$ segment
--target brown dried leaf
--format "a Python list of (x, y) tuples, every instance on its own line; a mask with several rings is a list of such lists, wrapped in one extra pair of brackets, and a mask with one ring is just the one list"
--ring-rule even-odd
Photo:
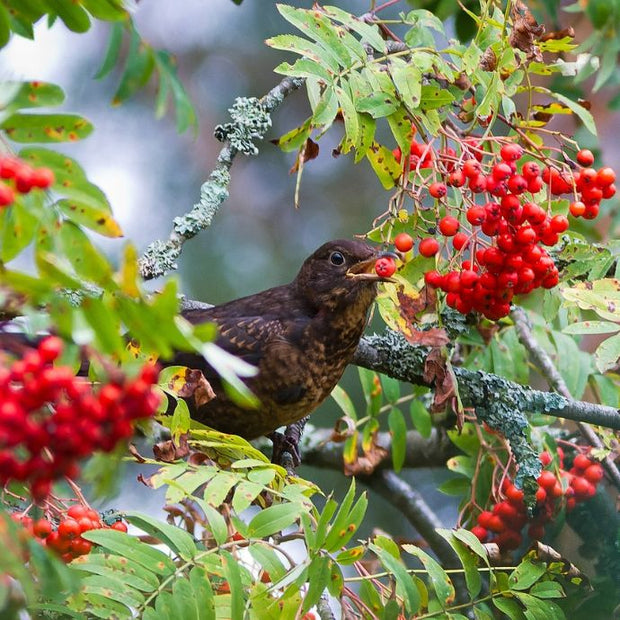
[(453, 376), (448, 370), (445, 358), (439, 348), (433, 348), (426, 357), (423, 377), (425, 381), (433, 386), (434, 392), (433, 402), (431, 406), (431, 412), (435, 413), (443, 410), (447, 401), (454, 397), (456, 392), (456, 388)]
[(497, 68), (497, 56), (495, 52), (491, 47), (487, 47), (482, 56), (480, 60), (480, 67), (483, 71), (487, 71), (492, 72)]
[(591, 589), (588, 577), (577, 567), (564, 557), (556, 550), (548, 545), (544, 544), (539, 541), (537, 541), (532, 544), (530, 553), (528, 555), (532, 554), (536, 560), (542, 561), (548, 563), (558, 563), (562, 565), (561, 574), (566, 577), (575, 582), (581, 582)]
[(130, 453), (139, 463), (143, 463), (147, 461), (146, 460), (142, 455), (140, 455), (136, 447), (133, 443), (129, 443), (128, 449)]
[(543, 58), (541, 53), (535, 42), (544, 34), (544, 26), (538, 24), (536, 20), (525, 3), (520, 0), (516, 0), (511, 7), (511, 14), (513, 21), (513, 28), (510, 34), (510, 45), (526, 53), (527, 59), (542, 62)]
[(450, 342), (450, 339), (446, 331), (442, 328), (437, 328), (433, 327), (423, 331), (415, 330), (413, 328), (410, 335), (405, 334), (405, 337), (408, 342), (414, 345), (418, 345), (434, 347), (439, 347), (444, 346)]
[(288, 172), (292, 174), (296, 173), (301, 165), (318, 157), (320, 148), (319, 145), (310, 138), (307, 138), (306, 142), (303, 147), (299, 151), (295, 163)]
[(379, 464), (389, 455), (389, 450), (378, 444), (376, 440), (379, 431), (375, 431), (372, 436), (371, 440), (368, 445), (363, 447), (363, 454), (358, 456), (353, 462), (344, 461), (344, 473), (346, 476), (367, 475), (371, 475)]
[(183, 458), (187, 456), (190, 452), (187, 440), (187, 434), (182, 434), (179, 438), (178, 447), (173, 440), (169, 440), (156, 443), (153, 447), (153, 452), (156, 459), (161, 461), (170, 463)]
[(330, 437), (330, 441), (337, 443), (342, 443), (351, 436), (356, 433), (356, 424), (354, 420), (348, 416), (343, 416), (337, 420), (335, 424)]
[(575, 36), (575, 30), (571, 25), (566, 28), (562, 28), (562, 30), (558, 30), (555, 32), (548, 32), (538, 39), (540, 41), (558, 41), (567, 37), (573, 39)]
[(193, 398), (196, 406), (199, 407), (207, 403), (216, 396), (210, 384), (206, 379), (201, 371), (197, 369), (184, 368), (173, 376), (168, 383), (167, 387), (181, 398)]

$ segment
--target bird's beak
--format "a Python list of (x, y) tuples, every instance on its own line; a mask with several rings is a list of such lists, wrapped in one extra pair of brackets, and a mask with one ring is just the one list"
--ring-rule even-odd
[(385, 251), (381, 251), (368, 259), (355, 264), (347, 271), (346, 276), (347, 278), (359, 280), (367, 280), (379, 282), (395, 282), (394, 278), (379, 276), (374, 269), (377, 259), (384, 257), (389, 257), (395, 260), (399, 260), (399, 257), (393, 252)]

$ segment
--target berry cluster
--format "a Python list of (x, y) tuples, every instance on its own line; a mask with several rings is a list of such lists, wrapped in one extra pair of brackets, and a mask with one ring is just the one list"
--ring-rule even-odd
[(134, 420), (153, 416), (160, 400), (151, 387), (156, 382), (158, 373), (154, 365), (145, 365), (137, 377), (130, 379), (118, 372), (118, 378), (94, 391), (91, 383), (76, 377), (70, 367), (51, 365), (62, 354), (63, 344), (59, 338), (51, 336), (41, 341), (37, 349), (30, 349), (10, 366), (0, 366), (0, 485), (15, 480), (28, 483), (34, 500), (41, 501), (49, 494), (53, 480), (62, 476), (75, 477), (78, 472), (77, 461), (99, 450), (110, 452), (119, 441), (132, 436)]
[[(434, 154), (429, 145), (417, 145), (406, 164), (412, 168), (414, 159), (417, 167), (411, 175), (411, 192), (420, 205), (425, 191), (434, 201), (435, 222), (428, 221), (421, 206), (414, 214), (414, 228), (420, 230), (419, 254), (428, 258), (442, 253), (447, 260), (439, 267), (424, 274), (426, 284), (446, 292), (446, 303), (463, 314), (476, 311), (495, 321), (509, 314), (512, 299), (515, 294), (526, 294), (539, 287), (552, 288), (559, 283), (559, 272), (545, 247), (554, 246), (562, 233), (568, 230), (570, 222), (566, 215), (550, 211), (556, 196), (571, 195), (576, 199), (568, 206), (571, 216), (592, 219), (598, 215), (601, 200), (616, 194), (614, 170), (608, 167), (597, 170), (591, 167), (594, 160), (592, 153), (585, 149), (578, 151), (573, 170), (567, 166), (559, 167), (549, 160), (534, 161), (538, 154), (526, 152), (520, 145), (505, 138), (491, 138), (488, 147), (469, 138), (460, 143), (461, 154), (451, 147)], [(414, 237), (404, 232), (395, 236), (394, 245), (400, 252), (408, 252), (414, 246)], [(458, 191), (457, 205), (450, 204), (447, 197), (450, 187)], [(430, 176), (421, 168), (434, 168)], [(394, 154), (400, 161), (401, 155), (398, 149)], [(441, 237), (427, 236), (438, 231)]]
[(559, 467), (557, 471), (552, 468), (552, 456), (546, 451), (539, 456), (544, 468), (537, 481), (539, 486), (536, 492), (536, 509), (532, 519), (528, 519), (523, 497), (523, 491), (519, 489), (508, 479), (504, 480), (502, 487), (504, 499), (478, 515), (476, 525), (470, 529), (482, 542), (496, 542), (502, 551), (508, 551), (518, 548), (523, 540), (521, 530), (528, 523), (527, 535), (532, 539), (539, 540), (544, 536), (546, 523), (553, 520), (554, 515), (562, 509), (571, 511), (577, 503), (587, 500), (595, 495), (597, 484), (604, 478), (604, 471), (601, 465), (581, 453), (575, 456), (571, 470), (565, 471), (563, 462), (564, 456), (562, 449), (558, 448)]
[(15, 193), (22, 194), (27, 194), (33, 189), (37, 188), (42, 189), (48, 189), (54, 182), (54, 173), (47, 167), (34, 168), (18, 158), (9, 156), (0, 157), (0, 178), (5, 181), (0, 181), (0, 208), (9, 206), (15, 201)]
[(65, 514), (58, 519), (52, 520), (45, 518), (34, 520), (26, 514), (14, 513), (11, 518), (23, 526), (26, 536), (33, 538), (42, 545), (52, 550), (67, 563), (78, 557), (89, 553), (94, 544), (80, 536), (85, 532), (95, 529), (107, 528), (127, 532), (127, 526), (120, 518), (109, 525), (102, 521), (98, 512), (81, 504), (75, 504), (69, 508)]

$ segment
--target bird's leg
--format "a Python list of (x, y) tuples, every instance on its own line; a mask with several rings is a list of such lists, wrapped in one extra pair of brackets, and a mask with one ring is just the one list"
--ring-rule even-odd
[(284, 452), (289, 454), (294, 468), (301, 464), (301, 455), (299, 447), (299, 442), (304, 428), (309, 416), (307, 416), (292, 424), (287, 426), (284, 433), (276, 432), (271, 433), (267, 436), (272, 440), (273, 445), (272, 462), (285, 466), (283, 462), (286, 458)]

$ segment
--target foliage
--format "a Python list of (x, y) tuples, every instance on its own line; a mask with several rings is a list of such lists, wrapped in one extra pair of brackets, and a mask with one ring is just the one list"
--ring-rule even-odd
[[(525, 411), (511, 400), (485, 384), (489, 401), (476, 412), (464, 408), (461, 396), (469, 387), (461, 384), (459, 367), (493, 373), (496, 380), (527, 386), (537, 373), (559, 386), (540, 359), (550, 359), (569, 396), (617, 407), (620, 401), (616, 369), (620, 353), (617, 243), (592, 244), (593, 229), (582, 222), (551, 251), (562, 285), (519, 298), (533, 322), (526, 330), (514, 315), (495, 321), (452, 311), (444, 297), (422, 284), (436, 258), (406, 255), (396, 280), (381, 292), (377, 305), (388, 326), (402, 333), (424, 369), (417, 386), (405, 386), (392, 377), (359, 368), (363, 399), (360, 406), (339, 386), (332, 395), (343, 414), (330, 437), (342, 446), (344, 473), (371, 478), (388, 454), (377, 438), (382, 428), (391, 434), (391, 468), (397, 473), (407, 466), (408, 436), (430, 437), (445, 428), (459, 454), (445, 463), (454, 476), (440, 487), (445, 494), (462, 498), (457, 529), (436, 529), (455, 560), (448, 568), (420, 545), (398, 542), (376, 530), (366, 539), (360, 531), (369, 502), (353, 480), (340, 503), (309, 482), (291, 475), (245, 440), (213, 431), (191, 420), (183, 396), (208, 388), (192, 368), (171, 367), (160, 373), (159, 388), (167, 398), (159, 419), (172, 438), (158, 442), (156, 462), (132, 451), (133, 460), (158, 469), (142, 482), (165, 493), (166, 520), (137, 512), (120, 512), (134, 528), (129, 534), (110, 528), (84, 530), (80, 536), (94, 545), (90, 552), (62, 560), (10, 513), (54, 514), (54, 525), (77, 493), (74, 485), (35, 505), (19, 483), (5, 489), (0, 525), (0, 614), (4, 617), (82, 618), (308, 618), (324, 605), (339, 605), (347, 617), (380, 618), (561, 618), (609, 617), (617, 593), (619, 522), (611, 520), (593, 588), (582, 572), (533, 536), (510, 556), (495, 542), (484, 544), (469, 529), (483, 509), (502, 504), (511, 478), (533, 490), (541, 451), (549, 454), (548, 470), (562, 471), (562, 448), (571, 462), (585, 452), (598, 460), (614, 454), (617, 442), (610, 431), (599, 429), (593, 450), (567, 426), (554, 426), (545, 410)], [(594, 138), (597, 130), (588, 103), (568, 96), (559, 77), (583, 80), (599, 66), (594, 54), (602, 54), (595, 90), (612, 80), (618, 41), (603, 46), (617, 19), (613, 5), (588, 2), (587, 14), (597, 31), (578, 48), (569, 29), (543, 34), (528, 7), (518, 2), (459, 5), (458, 41), (445, 31), (446, 5), (403, 11), (394, 19), (380, 19), (389, 2), (360, 18), (332, 5), (297, 8), (282, 4), (278, 9), (291, 32), (270, 37), (266, 45), (296, 55), (274, 69), (281, 75), (305, 80), (311, 116), (276, 142), (283, 150), (297, 152), (298, 187), (305, 164), (319, 154), (318, 142), (328, 132), (343, 130), (335, 154), (366, 160), (385, 189), (394, 192), (368, 237), (387, 244), (399, 233), (423, 227), (430, 236), (447, 207), (420, 192), (431, 183), (430, 153), (456, 144), (455, 161), (483, 146), (494, 158), (499, 145), (522, 142), (530, 157), (560, 169), (573, 168), (577, 142), (554, 126), (557, 116), (568, 117)], [(0, 208), (0, 289), (3, 321), (16, 319), (29, 336), (52, 330), (70, 343), (61, 363), (79, 366), (80, 355), (90, 356), (93, 378), (113, 363), (129, 369), (152, 357), (169, 357), (174, 350), (198, 350), (219, 373), (237, 398), (250, 405), (255, 401), (241, 380), (255, 371), (215, 346), (213, 325), (193, 326), (180, 316), (176, 282), (169, 279), (157, 295), (149, 295), (141, 283), (137, 250), (128, 242), (116, 267), (97, 246), (94, 234), (116, 239), (123, 234), (106, 197), (76, 160), (50, 147), (88, 138), (94, 126), (80, 115), (45, 110), (63, 105), (65, 94), (57, 84), (33, 81), (3, 83), (0, 89), (0, 129), (4, 148), (32, 167), (50, 169), (55, 179), (48, 191), (19, 192), (13, 203)], [(61, 20), (73, 32), (88, 32), (93, 19), (111, 22), (108, 48), (96, 77), (102, 79), (122, 65), (112, 103), (121, 105), (156, 79), (155, 113), (163, 117), (172, 99), (179, 133), (196, 124), (196, 117), (169, 52), (154, 49), (140, 37), (125, 2), (118, 0), (0, 0), (0, 47), (12, 36), (33, 37), (36, 22)], [(219, 129), (218, 136), (239, 151), (238, 124), (269, 126), (270, 116), (258, 100), (243, 99), (233, 109), (232, 122)], [(584, 505), (570, 515), (563, 507), (556, 512), (558, 529), (569, 519), (588, 543)], [(545, 189), (542, 199), (553, 213), (567, 214), (569, 203)], [(592, 355), (579, 348), (579, 336), (609, 333)], [(118, 461), (94, 459), (91, 468), (102, 479)], [(27, 254), (34, 258), (30, 272), (14, 265)], [(177, 218), (175, 225), (181, 233), (196, 223)], [(598, 515), (609, 503), (599, 491)], [(242, 151), (251, 153), (256, 147), (245, 140)], [(462, 36), (465, 18), (472, 36)]]

